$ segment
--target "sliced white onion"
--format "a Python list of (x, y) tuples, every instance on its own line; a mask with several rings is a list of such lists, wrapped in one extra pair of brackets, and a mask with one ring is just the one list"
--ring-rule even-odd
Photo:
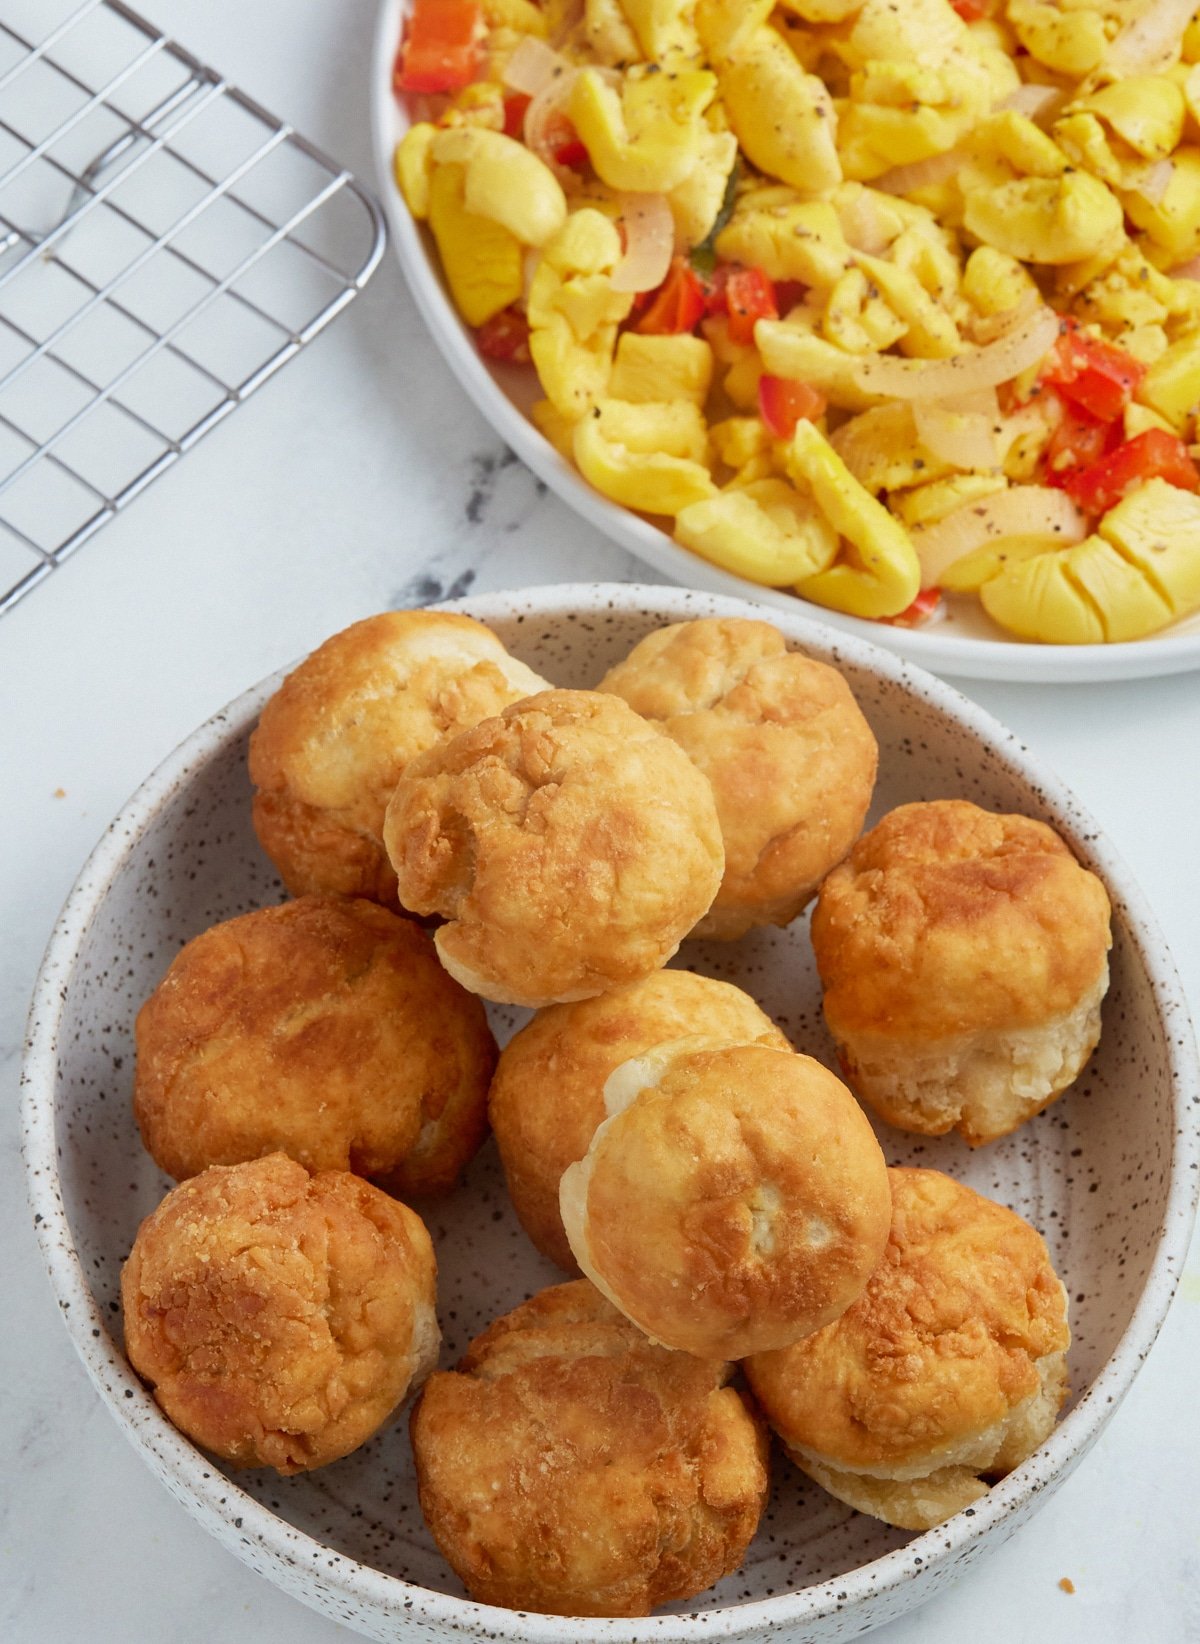
[(550, 128), (555, 117), (562, 115), (579, 70), (564, 63), (542, 86), (532, 99), (525, 113), (523, 131), (526, 146), (561, 179), (570, 176), (568, 169), (558, 165), (554, 157)]
[(924, 160), (896, 167), (873, 180), (871, 186), (884, 192), (899, 195), (906, 195), (919, 189), (941, 183), (953, 175), (963, 163), (964, 153), (959, 149), (954, 149)]
[(996, 435), (999, 410), (994, 390), (984, 390), (980, 395), (961, 396), (957, 401), (918, 401), (914, 406), (914, 421), (918, 439), (934, 456), (956, 468), (964, 470), (985, 470), (997, 467), (1000, 461)]
[(1174, 166), (1170, 160), (1164, 159), (1150, 166), (1135, 192), (1153, 206), (1158, 206), (1171, 183), (1174, 173)]
[(673, 216), (666, 195), (627, 193), (618, 197), (625, 234), (625, 253), (613, 272), (610, 283), (614, 291), (638, 293), (657, 289), (667, 277), (674, 252), (675, 228)]
[(993, 342), (942, 360), (909, 359), (879, 354), (855, 363), (852, 374), (854, 385), (863, 392), (914, 401), (947, 398), (1007, 382), (1044, 358), (1059, 334), (1059, 319), (1050, 309), (1043, 307), (1015, 325)]
[(1102, 65), (1108, 73), (1123, 78), (1150, 73), (1169, 64), (1182, 35), (1196, 8), (1196, 0), (1147, 0), (1141, 12), (1113, 41)]
[(974, 319), (970, 326), (973, 339), (979, 345), (989, 344), (1011, 332), (1020, 321), (1041, 308), (1041, 299), (1036, 289), (1027, 289), (1017, 303), (1011, 308), (989, 316), (981, 316)]
[(997, 106), (1000, 111), (1011, 110), (1035, 122), (1041, 117), (1055, 114), (1069, 99), (1069, 94), (1054, 87), (1034, 84), (1021, 84)]
[(532, 36), (525, 36), (509, 58), (504, 71), (504, 84), (517, 92), (534, 97), (556, 76), (572, 65), (543, 41)]
[(1083, 541), (1089, 532), (1086, 517), (1063, 491), (1039, 486), (1016, 486), (962, 506), (933, 525), (915, 529), (910, 533), (922, 567), (922, 587), (936, 586), (949, 566), (980, 547), (1011, 537), (1040, 537), (1055, 545), (1068, 546)]

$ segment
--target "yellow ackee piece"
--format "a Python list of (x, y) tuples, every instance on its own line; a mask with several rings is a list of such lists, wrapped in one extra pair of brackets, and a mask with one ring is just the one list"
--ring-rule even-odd
[(1200, 609), (1200, 497), (1155, 477), (1120, 502), (1100, 522), (1097, 531), (1152, 583), (1169, 607), (1173, 620)]
[(693, 61), (701, 56), (701, 48), (694, 21), (689, 14), (693, 8), (676, 0), (621, 0), (622, 8), (632, 27), (644, 57), (655, 63)]
[(714, 368), (713, 349), (704, 339), (688, 335), (642, 335), (627, 331), (619, 337), (610, 387), (611, 398), (632, 403), (687, 401), (702, 409), (707, 399)]
[(632, 306), (632, 295), (612, 291), (610, 276), (622, 254), (620, 236), (614, 223), (592, 208), (573, 212), (559, 233), (544, 247), (529, 293), (528, 316), (532, 327), (542, 325), (553, 311), (568, 317), (576, 336), (582, 339), (604, 324), (615, 325), (627, 316)]
[(747, 465), (771, 454), (772, 439), (759, 416), (738, 416), (725, 419), (709, 427), (709, 448), (712, 463), (737, 471), (744, 469)]
[(737, 163), (738, 149), (736, 136), (730, 131), (710, 129), (702, 132), (697, 141), (697, 160), (689, 175), (666, 195), (675, 225), (677, 243), (693, 247), (708, 238), (723, 205), (730, 175)]
[(546, 399), (535, 402), (530, 411), (531, 420), (556, 451), (567, 461), (573, 463), (574, 457), (574, 435), (575, 421), (560, 414), (550, 400)]
[(559, 415), (574, 422), (608, 391), (618, 326), (632, 308), (632, 296), (612, 291), (610, 275), (621, 255), (620, 236), (614, 224), (600, 212), (587, 207), (570, 215), (562, 229), (544, 246), (529, 292), (527, 314), (531, 329), (530, 350), (543, 390)]
[(611, 187), (622, 191), (669, 192), (686, 178), (698, 161), (702, 136), (706, 133), (703, 116), (717, 90), (717, 77), (705, 70), (687, 70), (671, 73), (636, 67), (625, 75), (619, 92), (594, 69), (582, 69), (571, 90), (567, 109), (598, 176)]
[(884, 491), (898, 491), (951, 473), (951, 465), (936, 457), (923, 446), (917, 436), (912, 405), (902, 401), (893, 401), (868, 410), (844, 423), (831, 437), (830, 443), (855, 480), (874, 495)]
[(1058, 416), (1051, 396), (1033, 400), (1004, 418), (999, 437), (1002, 450), (1002, 465), (1005, 476), (1013, 482), (1031, 482), (1057, 424)]
[(884, 300), (877, 284), (873, 284), (861, 267), (855, 267), (843, 274), (831, 292), (821, 322), (822, 333), (831, 342), (843, 349), (856, 354), (883, 351), (904, 336), (908, 324)]
[(1184, 92), (1173, 79), (1165, 75), (1141, 75), (1121, 80), (1073, 101), (1070, 108), (1094, 114), (1139, 156), (1151, 161), (1168, 157), (1181, 140), (1185, 109)]
[(1059, 550), (1008, 563), (1000, 574), (981, 585), (978, 596), (986, 612), (1000, 625), (1024, 639), (1066, 644), (1104, 643), (1105, 633), (1097, 610), (1070, 574), (1064, 557), (1074, 550)]
[(884, 247), (891, 245), (908, 227), (935, 222), (933, 214), (901, 197), (888, 194), (855, 181), (844, 181), (830, 196), (847, 244), (856, 250), (882, 255)]
[(902, 491), (889, 498), (889, 507), (910, 530), (934, 524), (967, 503), (975, 502), (1006, 488), (1006, 480), (998, 475), (974, 473), (955, 473)]
[(1055, 123), (1054, 134), (1063, 151), (1073, 164), (1085, 169), (1114, 189), (1129, 190), (1141, 188), (1150, 174), (1150, 164), (1119, 139), (1113, 137), (1096, 115), (1088, 112), (1070, 112)]
[(449, 105), (439, 117), (437, 124), (442, 129), (472, 126), (502, 132), (505, 124), (504, 86), (496, 80), (474, 81), (455, 94)]
[(577, 24), (580, 48), (589, 61), (611, 67), (635, 61), (640, 54), (637, 40), (626, 16), (620, 0), (585, 0), (582, 20)]
[(675, 536), (682, 544), (723, 569), (761, 585), (779, 587), (791, 585), (830, 565), (838, 553), (838, 536), (809, 499), (781, 478), (764, 478), (687, 507), (676, 517)]
[(473, 127), (437, 131), (428, 148), (433, 165), (458, 164), (464, 168), (464, 200), (467, 210), (501, 225), (525, 245), (540, 247), (563, 227), (567, 217), (567, 203), (562, 187), (547, 165), (519, 142), (499, 132)]
[(1200, 147), (1184, 145), (1176, 150), (1171, 159), (1172, 173), (1166, 189), (1156, 203), (1137, 193), (1125, 195), (1122, 202), (1129, 218), (1144, 231), (1151, 244), (1147, 251), (1153, 261), (1167, 267), (1187, 260), (1200, 251)]
[(1124, 255), (1130, 246), (1129, 238), (1123, 233), (1100, 247), (1095, 254), (1078, 262), (1059, 265), (1053, 269), (1053, 291), (1052, 306), (1063, 310), (1087, 287), (1114, 267)]
[(701, 45), (710, 62), (717, 66), (730, 51), (738, 48), (767, 21), (774, 7), (774, 0), (696, 0), (695, 21)]
[(1173, 342), (1150, 367), (1138, 391), (1138, 398), (1164, 417), (1177, 434), (1184, 432), (1188, 420), (1200, 405), (1200, 337), (1180, 337), (1179, 342)]
[(852, 252), (843, 235), (840, 220), (832, 204), (822, 201), (802, 201), (788, 188), (751, 191), (740, 200), (729, 223), (717, 237), (716, 251), (720, 259), (762, 269), (772, 280), (798, 280), (819, 289), (830, 289), (853, 264)]
[(722, 386), (727, 397), (734, 406), (743, 411), (757, 411), (759, 400), (759, 382), (763, 372), (762, 361), (753, 348), (744, 348), (727, 370)]
[(754, 166), (806, 194), (820, 194), (836, 186), (843, 177), (836, 144), (836, 119), (832, 98), (820, 77), (807, 73), (776, 30), (761, 26), (719, 62), (720, 94), (731, 125), (745, 154)]
[(1121, 346), (1143, 365), (1150, 366), (1162, 358), (1169, 346), (1165, 329), (1160, 325), (1148, 324), (1125, 330), (1121, 336)]
[(1182, 40), (1182, 56), (1184, 63), (1193, 64), (1200, 62), (1200, 16), (1194, 16), (1185, 29)]
[(523, 249), (519, 240), (503, 226), (469, 211), (466, 206), (464, 166), (446, 163), (435, 168), (429, 183), (428, 218), (454, 304), (467, 323), (475, 328), (517, 300), (523, 291)]
[(1171, 291), (1168, 299), (1170, 327), (1173, 341), (1178, 336), (1200, 330), (1200, 280), (1171, 277), (1167, 281)]
[(1096, 535), (1071, 548), (1057, 550), (1022, 563), (1010, 563), (979, 589), (982, 602), (994, 619), (1022, 637), (1056, 643), (1116, 642), (1141, 638), (1200, 608), (1200, 557), (1195, 546), (1200, 533), (1200, 498), (1155, 477), (1122, 501), (1101, 520)]
[(851, 77), (849, 98), (840, 100), (837, 106), (839, 123), (838, 148), (846, 177), (867, 182), (897, 166), (915, 163), (952, 150), (985, 112), (990, 93), (984, 76), (958, 81), (956, 69), (934, 70), (914, 61), (872, 63)]
[(429, 122), (418, 122), (411, 126), (395, 149), (393, 164), (395, 180), (413, 217), (422, 222), (428, 217), (430, 193), (430, 148), (438, 129)]
[(965, 24), (954, 11), (948, 0), (907, 0), (900, 6), (893, 0), (864, 0), (849, 35), (846, 56), (850, 64), (860, 66), (872, 60), (917, 61), (938, 68), (968, 47), (970, 38)]
[[(906, 355), (924, 358), (947, 358), (961, 352), (963, 344), (957, 326), (951, 316), (929, 295), (915, 275), (898, 261), (890, 261), (858, 254), (859, 265), (882, 293), (893, 312), (904, 322), (905, 328), (900, 340), (900, 348)], [(893, 249), (893, 256), (898, 255), (899, 246)]]
[(1169, 420), (1147, 406), (1131, 400), (1126, 406), (1122, 415), (1122, 424), (1123, 434), (1126, 441), (1134, 439), (1140, 434), (1153, 429), (1158, 429), (1170, 433), (1177, 431)]
[(961, 593), (976, 593), (987, 583), (1006, 572), (1011, 566), (1045, 554), (1059, 551), (1045, 536), (1019, 537), (1005, 538), (985, 545), (955, 561), (941, 572), (938, 584), (946, 591)]
[(583, 417), (599, 399), (607, 395), (616, 335), (616, 325), (603, 328), (584, 341), (578, 339), (562, 313), (551, 313), (541, 325), (531, 328), (529, 347), (540, 384), (558, 415), (572, 423)]
[(539, 38), (546, 38), (548, 33), (547, 14), (531, 0), (481, 0), (482, 15), (489, 28), (504, 28)]
[(960, 291), (978, 315), (986, 318), (1011, 311), (1029, 298), (1039, 296), (1038, 288), (1031, 275), (1017, 259), (990, 246), (981, 245), (971, 252), (964, 270)]
[(801, 380), (820, 391), (831, 404), (846, 410), (861, 411), (881, 403), (881, 397), (858, 388), (855, 377), (859, 362), (857, 357), (813, 334), (811, 330), (793, 320), (775, 322), (762, 320), (755, 326), (755, 340), (765, 371), (771, 375)]
[(1067, 164), (1067, 159), (1057, 144), (1030, 119), (1012, 110), (1005, 110), (992, 115), (982, 122), (971, 135), (970, 150), (974, 154), (1005, 161), (1018, 175), (1051, 178), (1061, 175)]
[(1174, 612), (1149, 579), (1105, 539), (1096, 534), (1075, 546), (1007, 565), (1001, 574), (981, 586), (979, 599), (992, 618), (1021, 637), (1051, 643), (1073, 644), (1126, 641), (1146, 636), (1174, 620)]
[(791, 13), (808, 23), (821, 24), (841, 23), (860, 9), (862, 0), (780, 0), (780, 10)]
[(1094, 255), (1111, 243), (1124, 241), (1122, 205), (1105, 185), (1087, 173), (1075, 171), (1054, 179), (1022, 178), (988, 189), (972, 189), (966, 196), (963, 221), (967, 229), (976, 238), (1025, 262), (1043, 265), (1069, 264)]
[(962, 275), (962, 248), (956, 234), (942, 227), (923, 210), (892, 245), (889, 256), (898, 266), (914, 274), (923, 289), (950, 312), (958, 299)]
[(703, 459), (707, 450), (707, 432), (702, 415), (693, 404), (677, 401), (662, 405), (630, 405), (611, 399), (602, 399), (575, 425), (574, 456), (581, 473), (601, 493), (626, 507), (651, 514), (674, 515), (686, 507), (715, 494), (715, 487)]
[(1099, 66), (1106, 52), (1108, 41), (1100, 11), (1072, 9), (1068, 11), (1039, 0), (1008, 0), (1007, 17), (1020, 42), (1035, 60), (1058, 73), (1073, 79), (1081, 78)]
[(666, 455), (707, 467), (708, 443), (708, 428), (700, 408), (692, 401), (626, 402), (611, 395), (600, 402), (593, 412), (593, 417), (605, 437), (637, 455)]
[(1117, 335), (1135, 326), (1163, 324), (1172, 312), (1179, 299), (1176, 285), (1148, 262), (1138, 247), (1129, 244), (1113, 263), (1079, 292), (1074, 305), (1074, 312), (1082, 322), (1096, 324)]
[(837, 563), (797, 583), (797, 592), (816, 603), (863, 617), (879, 618), (897, 615), (913, 602), (920, 588), (920, 563), (906, 531), (870, 493), (856, 481), (822, 434), (810, 422), (799, 422), (786, 458), (788, 473), (799, 488), (811, 494), (824, 517), (853, 552), (850, 561)]
[(976, 39), (946, 0), (865, 0), (840, 54), (852, 70), (848, 98), (839, 102), (839, 147), (847, 176), (866, 181), (898, 165), (913, 163), (951, 150), (995, 104), (1003, 100), (1020, 82), (1010, 58)]

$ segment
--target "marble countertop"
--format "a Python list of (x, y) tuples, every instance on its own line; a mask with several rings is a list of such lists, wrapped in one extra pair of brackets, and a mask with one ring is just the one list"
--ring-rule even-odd
[[(362, 299), (307, 353), (0, 624), (0, 764), (6, 805), (0, 962), (0, 1242), (5, 1254), (5, 1325), (0, 1338), (0, 1635), (9, 1644), (234, 1644), (247, 1638), (326, 1644), (352, 1636), (283, 1595), (216, 1546), (159, 1487), (102, 1408), (58, 1320), (29, 1223), (17, 1146), (16, 1090), (24, 1014), (37, 964), (59, 907), (94, 840), (147, 772), (217, 706), (345, 624), (375, 610), (463, 591), (555, 581), (656, 579), (568, 512), (506, 451), (448, 376), (390, 258)], [(1124, 1406), (1090, 1456), (1031, 1524), (948, 1595), (874, 1635), (883, 1644), (1023, 1644), (1180, 1644), (1200, 1638), (1200, 1425), (1195, 1418), (1195, 1366), (1200, 1360), (1200, 1265), (1196, 1253), (1158, 1345)], [(1200, 678), (1195, 674), (1136, 683), (1056, 688), (967, 683), (966, 692), (1018, 732), (1083, 798), (1131, 866), (1157, 912), (1194, 1006), (1200, 1001), (1200, 909), (1193, 833), (1200, 794)], [(155, 21), (367, 178), (370, 174), (365, 83), (374, 7), (358, 0), (142, 0)]]

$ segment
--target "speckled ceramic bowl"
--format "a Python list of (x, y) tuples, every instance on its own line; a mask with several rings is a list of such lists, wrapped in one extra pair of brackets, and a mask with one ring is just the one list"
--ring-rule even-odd
[[(1074, 1401), (1048, 1443), (977, 1505), (926, 1535), (910, 1536), (843, 1508), (780, 1460), (769, 1510), (743, 1569), (697, 1601), (643, 1621), (561, 1620), (472, 1604), (438, 1555), (419, 1515), (404, 1424), (393, 1425), (352, 1457), (309, 1476), (228, 1475), (172, 1429), (125, 1362), (120, 1346), (119, 1271), (138, 1224), (170, 1186), (142, 1151), (130, 1110), (133, 1016), (182, 943), (215, 921), (280, 898), (281, 890), (250, 829), (246, 739), (278, 678), (266, 681), (199, 729), (138, 791), (89, 860), (54, 932), (34, 998), (25, 1079), (26, 1152), (34, 1216), (64, 1319), (95, 1383), (127, 1435), (174, 1496), (233, 1553), (315, 1608), (380, 1640), (500, 1639), (526, 1644), (694, 1644), (700, 1640), (846, 1640), (930, 1597), (1018, 1527), (1084, 1455), (1116, 1408), (1155, 1339), (1173, 1291), (1192, 1221), (1197, 1145), (1185, 1118), (1199, 1088), (1191, 1030), (1175, 972), (1137, 890), (1091, 820), (1010, 734), (949, 687), (879, 650), (788, 614), (770, 614), (795, 646), (843, 668), (880, 741), (882, 758), (875, 814), (912, 799), (954, 795), (1046, 818), (1105, 880), (1115, 905), (1113, 977), (1100, 1049), (1074, 1089), (1015, 1136), (972, 1155), (956, 1141), (922, 1141), (880, 1127), (889, 1162), (937, 1165), (1020, 1211), (1043, 1231), (1072, 1297)], [(671, 588), (590, 585), (481, 596), (459, 606), (491, 624), (515, 654), (561, 685), (589, 686), (646, 631), (665, 622), (708, 614), (757, 615), (739, 601)], [(454, 1197), (426, 1209), (438, 1252), (445, 1364), (491, 1319), (559, 1275), (532, 1251), (508, 1207), (497, 1159), (489, 1144)], [(740, 982), (774, 1014), (802, 1050), (830, 1059), (804, 922), (785, 932), (758, 932), (736, 944), (688, 945), (675, 962)], [(496, 1010), (493, 1022), (507, 1036), (519, 1013)]]

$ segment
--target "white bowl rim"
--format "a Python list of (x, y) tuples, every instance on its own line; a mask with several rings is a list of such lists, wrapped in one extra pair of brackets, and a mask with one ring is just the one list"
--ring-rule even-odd
[(434, 273), (418, 229), (401, 198), (393, 176), (394, 112), (390, 69), (399, 35), (398, 22), (407, 0), (384, 0), (379, 10), (371, 56), (370, 110), (378, 189), (388, 219), (392, 241), (410, 291), (434, 341), (465, 392), (504, 441), (574, 511), (610, 539), (683, 586), (753, 600), (818, 621), (905, 656), (938, 673), (1026, 682), (1072, 683), (1149, 677), (1200, 668), (1200, 630), (1111, 644), (1055, 645), (940, 634), (937, 628), (903, 630), (818, 607), (784, 590), (759, 587), (699, 558), (644, 519), (595, 492), (512, 403), (488, 371)]
[[(967, 1511), (851, 1572), (799, 1590), (693, 1615), (658, 1615), (638, 1620), (559, 1617), (482, 1605), (419, 1586), (361, 1563), (300, 1531), (242, 1490), (162, 1416), (109, 1333), (109, 1323), (91, 1294), (73, 1239), (58, 1179), (55, 1122), (57, 1042), (70, 977), (89, 925), (127, 851), (174, 793), (181, 779), (251, 722), (286, 670), (256, 684), (197, 728), (144, 781), (103, 834), (68, 897), (47, 946), (31, 1003), (22, 1075), (22, 1149), (35, 1228), (63, 1319), (91, 1377), (126, 1436), (187, 1509), (231, 1550), (252, 1538), (276, 1564), (320, 1569), (322, 1585), (376, 1613), (393, 1612), (472, 1636), (475, 1629), (514, 1644), (631, 1644), (636, 1636), (663, 1644), (695, 1644), (702, 1639), (737, 1639), (759, 1627), (792, 1627), (848, 1611), (936, 1568), (1047, 1486), (1091, 1445), (1131, 1385), (1157, 1337), (1179, 1280), (1200, 1192), (1200, 1135), (1190, 1122), (1200, 1099), (1200, 1067), (1185, 994), (1161, 933), (1128, 869), (1075, 796), (993, 717), (943, 681), (867, 642), (830, 633), (796, 613), (788, 641), (838, 652), (902, 688), (915, 682), (932, 705), (950, 714), (1036, 786), (1048, 808), (1075, 816), (1098, 872), (1119, 893), (1164, 1031), (1175, 1103), (1170, 1183), (1161, 1229), (1144, 1285), (1124, 1333), (1086, 1392), (1035, 1454)], [(513, 615), (599, 614), (618, 605), (660, 611), (666, 620), (686, 619), (693, 590), (654, 585), (581, 583), (482, 593), (433, 608), (463, 611), (485, 622)], [(749, 602), (700, 594), (707, 614), (762, 617)], [(137, 1400), (158, 1419), (135, 1426), (123, 1419), (126, 1400)]]

